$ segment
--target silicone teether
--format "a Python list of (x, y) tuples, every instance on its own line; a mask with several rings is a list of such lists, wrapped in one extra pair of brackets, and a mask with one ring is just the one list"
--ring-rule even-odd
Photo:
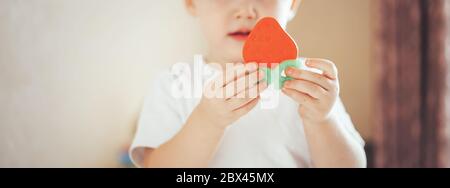
[(243, 51), (243, 58), (246, 63), (250, 62), (265, 63), (271, 68), (273, 68), (277, 65), (286, 60), (296, 59), (298, 55), (298, 50), (297, 46), (295, 42), (283, 28), (282, 28), (275, 18), (267, 17), (260, 20), (256, 25), (250, 34), (244, 46)]
[(255, 62), (261, 64), (267, 65), (267, 68), (261, 68), (265, 72), (267, 84), (271, 84), (275, 81), (279, 81), (279, 89), (283, 86), (285, 81), (291, 79), (280, 75), (288, 67), (295, 67), (300, 68), (301, 62), (297, 60), (298, 54), (298, 49), (297, 45), (290, 35), (283, 29), (276, 19), (269, 17), (267, 17), (260, 20), (253, 29), (243, 48), (243, 58), (246, 63)]

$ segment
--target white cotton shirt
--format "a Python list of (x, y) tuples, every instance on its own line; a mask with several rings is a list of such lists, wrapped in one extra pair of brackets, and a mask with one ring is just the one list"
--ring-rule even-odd
[[(265, 97), (272, 97), (279, 93), (279, 103), (275, 108), (267, 109), (261, 101), (254, 109), (227, 128), (213, 159), (208, 167), (217, 168), (305, 168), (311, 167), (311, 160), (301, 118), (298, 114), (298, 104), (278, 90), (270, 88), (262, 94), (262, 102)], [(145, 148), (156, 148), (168, 141), (180, 131), (193, 110), (200, 101), (200, 97), (188, 98), (178, 98), (172, 95), (174, 79), (181, 78), (168, 71), (156, 78), (144, 103), (134, 140), (130, 149), (130, 156), (136, 166), (141, 167)], [(344, 126), (345, 130), (364, 146), (364, 142), (355, 128), (340, 99), (339, 99), (333, 110), (340, 118), (340, 125)], [(215, 70), (209, 65), (201, 63), (202, 69), (210, 73)], [(213, 74), (206, 74), (201, 77), (203, 83), (211, 79)], [(193, 70), (194, 64), (190, 64), (191, 70), (190, 74), (194, 76)], [(180, 73), (184, 76), (189, 76), (189, 73)]]

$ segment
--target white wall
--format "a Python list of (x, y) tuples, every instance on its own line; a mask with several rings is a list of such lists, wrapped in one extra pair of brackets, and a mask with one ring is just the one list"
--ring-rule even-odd
[(27, 166), (36, 167), (49, 166), (54, 167), (117, 166), (117, 153), (130, 138), (133, 133), (132, 128), (136, 121), (143, 97), (153, 73), (172, 63), (191, 60), (192, 54), (201, 52), (200, 40), (193, 24), (194, 20), (188, 17), (179, 1), (129, 0), (0, 0), (0, 166), (23, 167)]

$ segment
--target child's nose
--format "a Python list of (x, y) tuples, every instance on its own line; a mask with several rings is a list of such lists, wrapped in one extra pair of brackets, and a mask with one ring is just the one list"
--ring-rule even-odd
[(244, 6), (236, 12), (235, 17), (237, 19), (246, 19), (250, 20), (255, 19), (257, 15), (256, 11), (254, 7), (250, 2), (248, 5)]

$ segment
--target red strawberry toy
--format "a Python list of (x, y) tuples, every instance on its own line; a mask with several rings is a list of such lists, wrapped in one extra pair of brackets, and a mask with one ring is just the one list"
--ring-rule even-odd
[(267, 65), (268, 69), (265, 70), (267, 83), (271, 84), (273, 79), (271, 75), (276, 75), (275, 79), (279, 78), (278, 84), (280, 82), (279, 89), (283, 86), (285, 81), (291, 79), (291, 78), (281, 76), (281, 73), (288, 67), (294, 66), (300, 68), (301, 63), (297, 60), (298, 54), (298, 49), (297, 45), (290, 35), (283, 29), (276, 19), (269, 17), (267, 17), (260, 20), (253, 29), (244, 46), (243, 51), (243, 58), (246, 63), (255, 62), (262, 65)]

